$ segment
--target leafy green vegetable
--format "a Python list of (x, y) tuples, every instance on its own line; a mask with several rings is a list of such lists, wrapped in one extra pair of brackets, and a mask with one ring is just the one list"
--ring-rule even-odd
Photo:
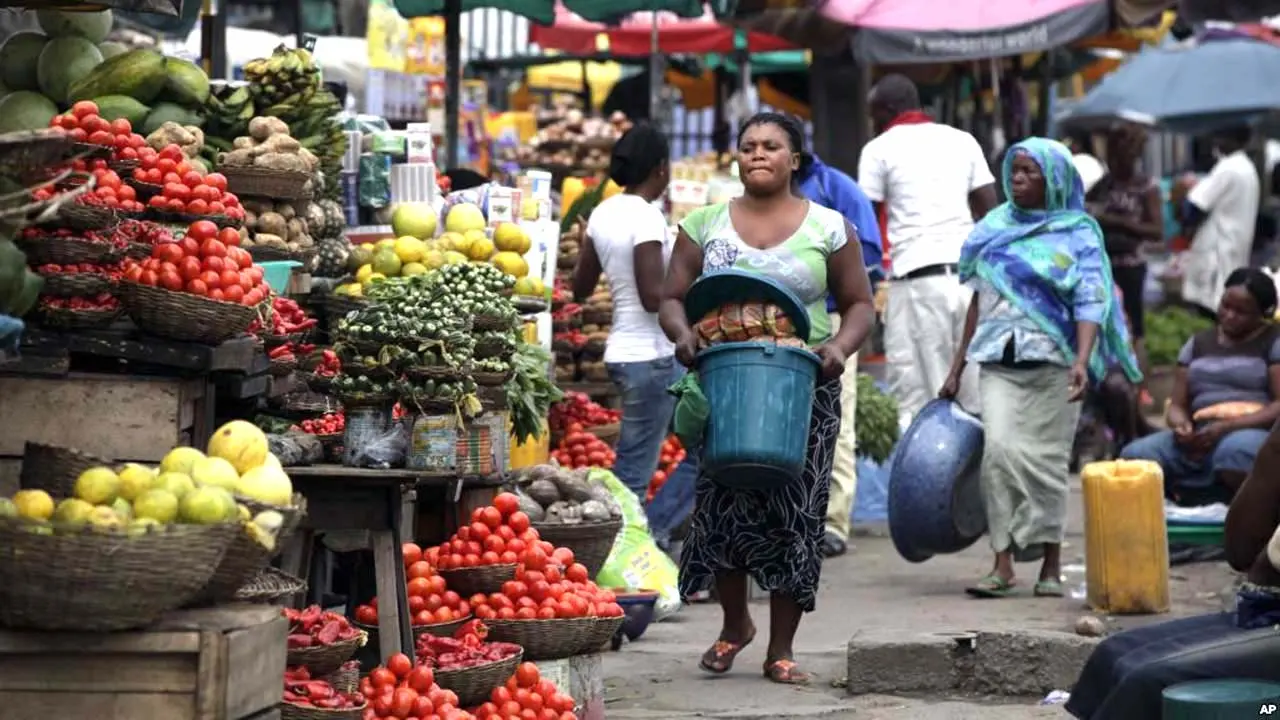
[(1151, 367), (1176, 365), (1178, 354), (1185, 343), (1193, 336), (1202, 331), (1213, 327), (1212, 321), (1186, 309), (1179, 307), (1170, 307), (1155, 311), (1147, 311), (1144, 316), (1145, 322), (1145, 346)]
[(892, 451), (899, 437), (898, 405), (895, 399), (880, 390), (869, 375), (860, 372), (857, 377), (857, 404), (855, 412), (855, 428), (857, 447), (860, 454), (878, 462), (884, 462)]
[(510, 359), (514, 374), (504, 387), (512, 424), (512, 434), (517, 442), (524, 442), (530, 438), (540, 437), (544, 428), (544, 422), (552, 405), (564, 398), (563, 393), (551, 379), (552, 357), (541, 345), (521, 343)]

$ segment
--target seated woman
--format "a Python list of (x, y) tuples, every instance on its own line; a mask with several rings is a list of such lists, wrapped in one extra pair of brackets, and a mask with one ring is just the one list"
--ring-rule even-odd
[(1225, 525), (1225, 552), (1233, 569), (1247, 573), (1247, 581), (1238, 592), (1235, 612), (1225, 612), (1176, 620), (1126, 631), (1106, 639), (1094, 650), (1072, 692), (1066, 710), (1080, 720), (1131, 720), (1160, 717), (1163, 688), (1190, 680), (1239, 678), (1280, 682), (1280, 664), (1274, 661), (1280, 653), (1280, 634), (1273, 629), (1280, 621), (1280, 572), (1276, 568), (1280, 553), (1269, 550), (1280, 542), (1280, 484), (1273, 481), (1280, 472), (1280, 425), (1267, 434), (1256, 460), (1230, 506)]
[(1280, 328), (1265, 321), (1276, 312), (1277, 292), (1272, 279), (1257, 269), (1239, 268), (1228, 276), (1219, 307), (1216, 327), (1193, 336), (1181, 349), (1167, 418), (1169, 429), (1139, 439), (1122, 448), (1121, 458), (1154, 460), (1163, 468), (1167, 495), (1179, 503), (1196, 504), (1230, 499), (1249, 470), (1270, 428), (1280, 416)]

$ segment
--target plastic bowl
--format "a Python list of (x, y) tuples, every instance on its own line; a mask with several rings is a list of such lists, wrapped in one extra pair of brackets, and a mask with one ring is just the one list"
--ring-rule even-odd
[(623, 608), (625, 615), (625, 620), (614, 639), (614, 645), (615, 649), (621, 645), (621, 636), (625, 635), (628, 640), (634, 641), (640, 638), (654, 618), (656, 602), (659, 597), (659, 592), (646, 590), (630, 591), (623, 589), (615, 589), (616, 601)]

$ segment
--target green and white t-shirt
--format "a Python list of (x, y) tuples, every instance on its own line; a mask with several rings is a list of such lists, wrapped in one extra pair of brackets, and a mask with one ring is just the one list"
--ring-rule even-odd
[(730, 221), (729, 202), (710, 205), (693, 211), (681, 222), (680, 227), (703, 252), (703, 272), (733, 268), (761, 274), (775, 280), (795, 293), (806, 306), (812, 327), (809, 343), (816, 345), (830, 338), (832, 329), (827, 310), (827, 261), (830, 255), (843, 247), (848, 241), (845, 218), (837, 212), (809, 201), (806, 218), (795, 233), (785, 241), (765, 251), (752, 247), (742, 241)]

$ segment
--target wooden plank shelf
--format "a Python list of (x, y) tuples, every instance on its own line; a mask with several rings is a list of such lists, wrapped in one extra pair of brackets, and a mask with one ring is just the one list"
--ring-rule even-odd
[(136, 362), (199, 373), (232, 372), (254, 375), (267, 371), (269, 361), (261, 351), (255, 339), (246, 335), (215, 346), (172, 341), (146, 335), (130, 327), (115, 327), (102, 330), (59, 332), (29, 327), (24, 334), (21, 353), (53, 358), (82, 355)]

